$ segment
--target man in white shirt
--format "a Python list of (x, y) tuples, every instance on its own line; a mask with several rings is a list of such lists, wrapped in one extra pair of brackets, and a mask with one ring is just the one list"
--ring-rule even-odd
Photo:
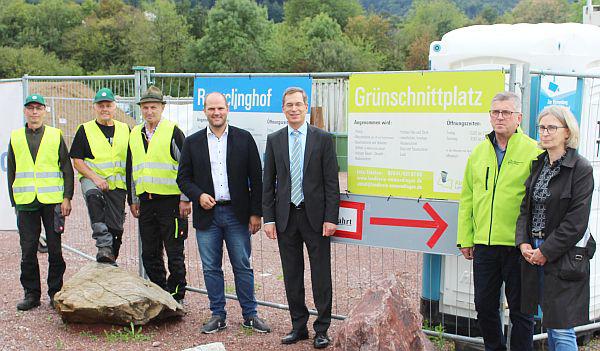
[(200, 330), (207, 334), (214, 333), (227, 327), (226, 318), (223, 273), (222, 269), (223, 241), (226, 243), (230, 260), (234, 273), (236, 294), (242, 309), (243, 321), (242, 326), (260, 332), (270, 332), (270, 327), (257, 316), (257, 305), (254, 293), (254, 276), (250, 261), (251, 247), (251, 235), (260, 230), (262, 193), (261, 162), (256, 144), (250, 133), (242, 129), (227, 125), (227, 118), (229, 109), (225, 96), (217, 91), (207, 95), (204, 104), (204, 111), (210, 126), (186, 138), (182, 150), (178, 173), (177, 182), (181, 190), (193, 202), (193, 222), (202, 263), (205, 284), (210, 302), (212, 317)]

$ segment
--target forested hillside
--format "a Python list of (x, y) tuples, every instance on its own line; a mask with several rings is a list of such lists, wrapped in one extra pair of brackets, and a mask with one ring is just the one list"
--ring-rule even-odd
[(298, 72), (343, 71), (405, 70), (427, 69), (429, 44), (454, 29), (475, 24), (537, 22), (580, 22), (584, 0), (573, 2), (566, 0), (414, 0), (115, 0), (0, 0), (0, 78), (20, 77), (24, 74), (72, 75), (85, 74), (129, 74), (133, 65), (155, 66), (158, 72)]

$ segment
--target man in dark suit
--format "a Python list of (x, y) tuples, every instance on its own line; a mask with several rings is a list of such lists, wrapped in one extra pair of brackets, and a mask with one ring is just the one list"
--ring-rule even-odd
[(333, 140), (330, 134), (306, 123), (305, 118), (308, 110), (307, 95), (302, 89), (293, 87), (286, 90), (283, 97), (283, 111), (288, 121), (288, 126), (269, 135), (267, 139), (264, 172), (263, 204), (264, 230), (267, 236), (272, 239), (277, 238), (283, 270), (285, 287), (292, 323), (292, 331), (282, 338), (282, 344), (292, 344), (308, 338), (307, 322), (310, 315), (305, 304), (303, 242), (306, 246), (309, 254), (314, 301), (319, 315), (313, 325), (316, 333), (313, 344), (315, 348), (326, 348), (330, 342), (327, 332), (331, 319), (332, 297), (330, 236), (335, 233), (339, 207), (339, 192), (338, 169)]
[(242, 309), (243, 321), (242, 326), (260, 332), (270, 332), (270, 327), (257, 316), (257, 304), (254, 294), (254, 274), (250, 263), (251, 243), (251, 235), (257, 232), (260, 228), (262, 184), (261, 179), (261, 163), (256, 144), (250, 132), (228, 125), (227, 120), (229, 109), (225, 96), (217, 92), (208, 94), (204, 102), (204, 111), (209, 123), (208, 127), (186, 138), (182, 149), (177, 178), (177, 182), (182, 192), (193, 202), (193, 224), (196, 229), (197, 240), (212, 317), (200, 330), (209, 335), (227, 327), (226, 318), (223, 273), (222, 269), (223, 241), (225, 241), (234, 273), (236, 293)]

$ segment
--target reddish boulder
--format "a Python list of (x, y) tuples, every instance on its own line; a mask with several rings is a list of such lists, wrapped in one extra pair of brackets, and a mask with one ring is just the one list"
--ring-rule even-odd
[(417, 307), (410, 297), (400, 280), (400, 276), (392, 275), (367, 291), (358, 303), (351, 311), (348, 317), (337, 329), (333, 345), (333, 350), (356, 350), (407, 351), (434, 350), (433, 346), (421, 329), (422, 325), (422, 318)]

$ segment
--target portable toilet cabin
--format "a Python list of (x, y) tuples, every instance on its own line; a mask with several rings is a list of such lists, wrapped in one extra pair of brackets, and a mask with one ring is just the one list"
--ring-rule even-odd
[[(508, 69), (511, 64), (517, 64), (520, 70), (524, 64), (529, 64), (531, 70), (584, 74), (600, 74), (600, 27), (576, 23), (556, 24), (544, 23), (540, 24), (515, 24), (477, 25), (454, 30), (444, 35), (441, 40), (431, 43), (429, 57), (431, 70), (473, 70)], [(460, 256), (429, 257), (424, 258), (424, 275), (423, 282), (422, 307), (425, 317), (443, 319), (457, 324), (458, 330), (465, 330), (464, 323), (472, 323), (476, 316), (474, 305), (471, 263)], [(598, 154), (600, 142), (600, 79), (569, 77), (552, 77), (565, 84), (575, 82), (582, 97), (574, 108), (580, 111), (579, 117), (581, 133), (579, 152), (592, 163), (596, 182), (589, 224), (590, 229), (595, 238), (600, 238), (599, 208), (600, 158)], [(600, 261), (597, 254), (591, 262), (591, 283), (590, 320), (600, 319)], [(534, 126), (539, 107), (532, 102), (538, 97), (531, 96), (530, 126)], [(531, 127), (528, 133), (535, 138), (536, 127)], [(539, 83), (540, 75), (533, 76)], [(446, 318), (439, 318), (441, 313)], [(522, 82), (529, 85), (533, 82)]]

